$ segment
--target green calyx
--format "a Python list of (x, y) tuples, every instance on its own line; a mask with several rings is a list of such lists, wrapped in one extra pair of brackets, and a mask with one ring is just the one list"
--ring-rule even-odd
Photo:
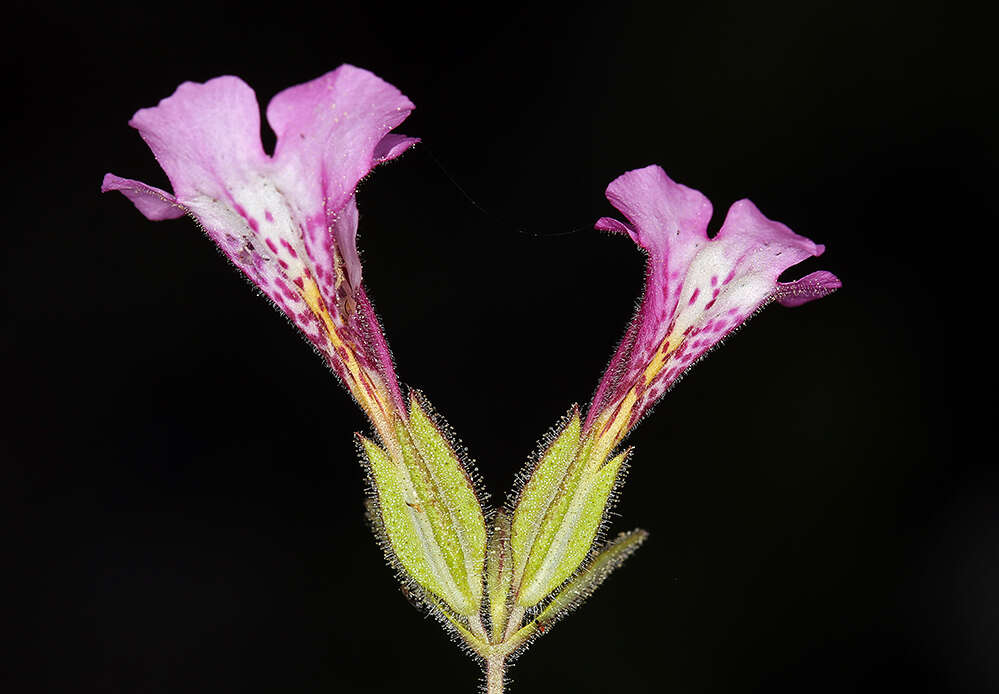
[(410, 398), (407, 421), (397, 421), (396, 440), (386, 447), (358, 435), (373, 493), (369, 513), (373, 527), (408, 592), (491, 668), (523, 648), (583, 602), (646, 538), (645, 531), (635, 530), (601, 546), (606, 519), (624, 477), (630, 449), (603, 460), (590, 459), (589, 435), (582, 428), (578, 408), (574, 407), (548, 438), (536, 459), (519, 477), (522, 484), (507, 507), (488, 511), (469, 462), (463, 459), (443, 423), (437, 420), (421, 396)]
[(485, 516), (469, 471), (459, 458), (450, 443), (427, 413), (417, 397), (410, 400), (409, 422), (397, 424), (397, 459), (373, 442), (361, 437), (380, 517), (383, 539), (404, 572), (413, 583), (441, 599), (457, 614), (467, 617), (477, 614), (482, 596), (482, 579), (486, 542)]

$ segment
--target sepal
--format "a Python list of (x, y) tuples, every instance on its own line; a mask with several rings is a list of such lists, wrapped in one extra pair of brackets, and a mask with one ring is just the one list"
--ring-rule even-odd
[(642, 545), (648, 536), (648, 532), (641, 529), (619, 534), (617, 538), (605, 544), (582, 569), (555, 594), (541, 609), (506, 640), (501, 651), (505, 657), (522, 651), (539, 637), (547, 633), (554, 624), (582, 605), (612, 573)]
[(493, 640), (500, 640), (505, 630), (510, 609), (510, 592), (514, 571), (510, 541), (511, 521), (509, 514), (500, 508), (493, 519), (487, 558), (486, 584), (488, 597), (489, 621)]
[[(397, 422), (394, 456), (368, 438), (358, 435), (367, 463), (373, 495), (377, 502), (374, 527), (381, 535), (387, 554), (404, 576), (422, 590), (436, 597), (457, 615), (477, 620), (482, 598), (486, 543), (485, 516), (471, 474), (416, 396), (410, 399), (408, 422)], [(436, 610), (437, 600), (423, 599)]]
[(579, 464), (580, 473), (573, 476), (575, 483), (569, 493), (563, 495), (553, 510), (546, 518), (547, 523), (534, 546), (517, 598), (517, 604), (526, 608), (536, 605), (574, 573), (586, 559), (598, 537), (603, 519), (613, 503), (613, 493), (623, 476), (626, 461), (631, 451), (630, 447), (596, 470), (587, 470), (585, 465)]
[(630, 448), (605, 463), (590, 456), (592, 449), (591, 437), (582, 438), (579, 411), (575, 406), (557, 434), (550, 437), (550, 443), (523, 484), (513, 512), (511, 543), (514, 560), (514, 581), (517, 607), (527, 609), (535, 606), (576, 572), (589, 555), (599, 535), (603, 520), (613, 501), (613, 493), (621, 480)]
[(445, 559), (460, 588), (467, 598), (468, 609), (458, 611), (466, 615), (477, 611), (482, 599), (482, 588), (486, 551), (486, 535), (485, 516), (472, 475), (472, 470), (467, 469), (442, 431), (428, 413), (428, 408), (419, 396), (414, 395), (410, 398), (409, 421), (400, 435), (407, 464), (413, 479), (419, 481), (419, 485), (429, 503), (423, 510), (431, 520), (437, 536), (445, 538)]
[(576, 609), (595, 592), (597, 588), (641, 546), (648, 537), (648, 532), (640, 528), (619, 534), (614, 540), (605, 544), (583, 570), (563, 587), (533, 621), (540, 629), (545, 630), (552, 624)]
[(581, 425), (578, 406), (574, 405), (570, 413), (563, 421), (559, 433), (551, 437), (547, 448), (523, 483), (514, 508), (511, 531), (511, 547), (514, 559), (515, 573), (522, 580), (530, 563), (530, 569), (535, 572), (543, 557), (540, 551), (532, 551), (538, 544), (546, 546), (550, 543), (556, 522), (550, 518), (551, 512), (556, 511), (560, 502), (570, 494), (576, 481), (574, 473), (579, 471), (578, 458)]
[(376, 505), (369, 512), (376, 530), (380, 533), (386, 553), (395, 560), (396, 567), (420, 588), (442, 596), (446, 594), (439, 565), (433, 556), (438, 552), (416, 516), (415, 508), (419, 503), (404, 469), (376, 444), (363, 436), (356, 435), (363, 450)]

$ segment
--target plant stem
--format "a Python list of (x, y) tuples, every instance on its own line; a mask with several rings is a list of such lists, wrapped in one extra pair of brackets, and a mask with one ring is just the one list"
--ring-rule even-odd
[(504, 689), (504, 657), (493, 656), (487, 660), (486, 686), (486, 694), (502, 694)]

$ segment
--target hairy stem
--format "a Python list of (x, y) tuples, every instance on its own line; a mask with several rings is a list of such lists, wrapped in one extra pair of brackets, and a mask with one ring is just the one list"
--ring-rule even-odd
[(501, 694), (504, 690), (504, 658), (500, 656), (494, 656), (487, 659), (486, 686), (486, 694)]

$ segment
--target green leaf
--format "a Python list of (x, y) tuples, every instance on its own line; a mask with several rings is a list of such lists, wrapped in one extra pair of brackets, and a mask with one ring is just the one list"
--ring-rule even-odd
[(546, 516), (537, 540), (534, 545), (517, 595), (517, 605), (527, 608), (536, 605), (574, 573), (585, 559), (593, 546), (623, 465), (630, 452), (630, 448), (596, 470), (586, 469), (585, 459), (576, 460), (575, 470), (570, 469), (563, 492)]

